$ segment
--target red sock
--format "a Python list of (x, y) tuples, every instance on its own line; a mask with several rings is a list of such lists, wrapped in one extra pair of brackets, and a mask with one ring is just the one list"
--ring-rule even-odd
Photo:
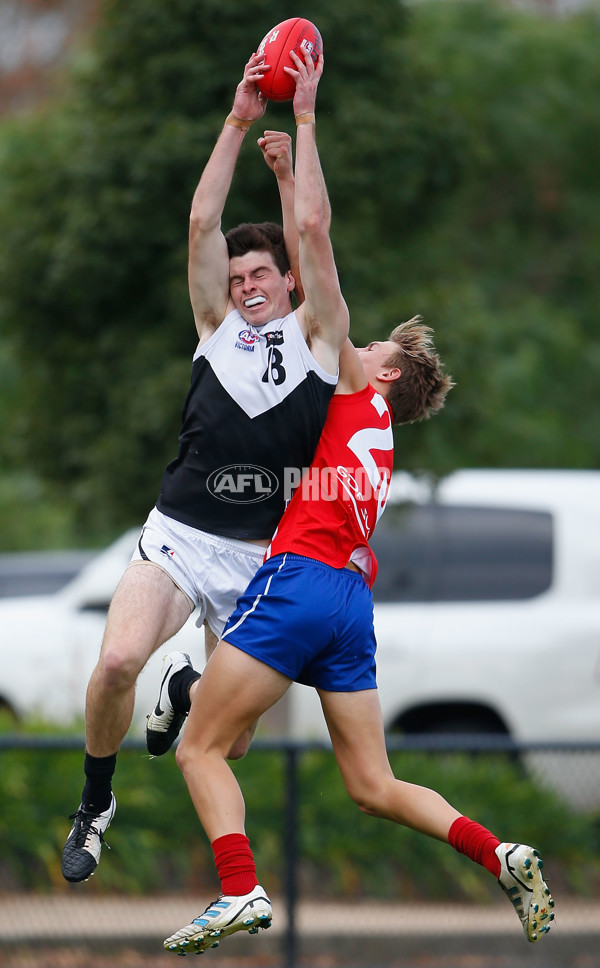
[(244, 834), (232, 833), (216, 838), (211, 844), (223, 895), (230, 896), (240, 896), (251, 892), (258, 883), (253, 854), (250, 848), (248, 839)]
[(463, 816), (454, 821), (449, 830), (448, 841), (451, 846), (485, 868), (497, 878), (500, 874), (500, 862), (494, 851), (500, 842), (491, 832), (479, 824)]

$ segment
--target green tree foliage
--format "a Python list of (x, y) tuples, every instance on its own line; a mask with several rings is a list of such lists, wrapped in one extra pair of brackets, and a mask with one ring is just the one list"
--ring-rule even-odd
[(596, 467), (599, 459), (597, 408), (591, 406), (600, 375), (597, 309), (599, 290), (595, 262), (600, 248), (599, 141), (600, 104), (593, 94), (600, 81), (600, 66), (594, 51), (600, 36), (600, 19), (595, 11), (565, 21), (549, 20), (488, 4), (423, 4), (406, 44), (407, 56), (438, 72), (437, 87), (451, 112), (459, 114), (466, 128), (466, 148), (460, 188), (449, 196), (432, 232), (428, 230), (411, 249), (408, 269), (417, 279), (427, 313), (451, 332), (461, 352), (448, 352), (459, 385), (442, 425), (435, 428), (453, 452), (459, 447), (463, 464)]
[[(108, 2), (92, 55), (75, 81), (70, 104), (5, 130), (1, 177), (5, 188), (2, 214), (6, 245), (0, 262), (1, 316), (16, 339), (28, 385), (26, 456), (39, 474), (67, 485), (76, 510), (95, 526), (120, 527), (144, 515), (155, 499), (163, 465), (174, 456), (179, 415), (187, 385), (194, 333), (186, 285), (187, 220), (192, 192), (226, 114), (246, 59), (269, 27), (288, 15), (286, 4), (254, 0), (243, 7), (218, 0), (178, 0), (165, 4), (150, 0)], [(447, 141), (444, 130), (426, 137), (424, 121), (407, 110), (402, 63), (392, 44), (404, 25), (401, 9), (393, 0), (382, 0), (366, 19), (356, 0), (338, 10), (315, 4), (304, 12), (318, 22), (331, 53), (322, 101), (324, 156), (333, 181), (341, 221), (376, 232), (372, 217), (406, 201), (414, 206), (447, 153), (435, 149)], [(278, 216), (277, 192), (252, 138), (248, 138), (226, 216), (227, 224)], [(419, 153), (419, 175), (409, 192), (393, 175), (408, 131)], [(358, 49), (369, 53), (370, 64), (350, 98), (347, 79), (353, 72)], [(270, 110), (269, 123), (290, 127), (291, 105)], [(387, 151), (373, 154), (373, 140), (385, 120)], [(386, 89), (385, 108), (379, 94)]]
[[(443, 415), (432, 422), (398, 430), (397, 465), (438, 475), (458, 466), (597, 466), (600, 446), (600, 415), (591, 404), (599, 381), (600, 349), (595, 323), (600, 194), (598, 73), (599, 19), (593, 12), (558, 22), (485, 2), (427, 3), (404, 8), (399, 0), (379, 0), (366, 11), (361, 0), (349, 0), (342, 6), (309, 0), (302, 12), (317, 23), (324, 37), (326, 68), (319, 95), (319, 143), (334, 212), (333, 239), (356, 342), (381, 337), (395, 323), (420, 311), (434, 327), (440, 352), (458, 383)], [(163, 467), (176, 454), (176, 438), (195, 340), (186, 282), (187, 224), (191, 196), (232, 100), (245, 61), (269, 27), (290, 15), (284, 1), (250, 0), (242, 6), (227, 0), (106, 0), (101, 27), (73, 77), (69, 100), (33, 116), (4, 123), (0, 129), (0, 318), (6, 341), (0, 347), (0, 364), (15, 359), (20, 383), (9, 392), (10, 417), (0, 457), (16, 473), (30, 472), (67, 497), (82, 541), (142, 520), (155, 499)], [(279, 216), (274, 179), (263, 164), (252, 134), (246, 137), (223, 225)], [(290, 105), (269, 105), (265, 125), (292, 130)]]

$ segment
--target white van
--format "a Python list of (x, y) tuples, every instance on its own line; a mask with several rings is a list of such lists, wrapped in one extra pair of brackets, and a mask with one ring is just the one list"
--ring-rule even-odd
[[(525, 742), (600, 742), (600, 471), (464, 470), (447, 477), (436, 488), (401, 473), (394, 474), (388, 506), (374, 534), (373, 547), (380, 562), (374, 590), (378, 680), (385, 726), (388, 733), (494, 733)], [(50, 722), (65, 723), (83, 714), (86, 684), (97, 659), (110, 597), (131, 555), (139, 530), (130, 531), (86, 564), (77, 577), (53, 594), (0, 599), (0, 707), (22, 716), (36, 714)], [(564, 755), (535, 753), (526, 757), (530, 766), (578, 808), (600, 804), (600, 756), (591, 755), (570, 772)], [(295, 684), (285, 698), (263, 717), (261, 731), (301, 739), (322, 739), (328, 736), (315, 691)], [(189, 652), (196, 667), (202, 669), (204, 657), (203, 635), (193, 615), (178, 635), (151, 659), (138, 682), (133, 729), (140, 736), (156, 695), (162, 654), (177, 648)]]
[[(496, 733), (527, 742), (600, 742), (600, 471), (464, 470), (450, 475), (435, 488), (396, 473), (387, 507), (371, 543), (380, 563), (374, 590), (378, 683), (386, 731), (406, 733)], [(326, 731), (314, 692), (300, 685), (294, 689), (287, 711), (289, 732), (296, 737), (323, 737)], [(580, 778), (569, 778), (567, 796), (577, 806), (600, 801), (600, 778), (582, 769)], [(541, 773), (554, 775), (557, 756), (537, 754), (529, 760)], [(564, 769), (560, 771), (560, 792), (565, 793)]]
[[(37, 717), (45, 722), (67, 725), (84, 716), (86, 686), (98, 659), (109, 605), (115, 588), (130, 560), (141, 529), (127, 531), (99, 554), (82, 557), (83, 565), (69, 581), (50, 594), (24, 594), (28, 587), (47, 588), (52, 586), (47, 575), (41, 575), (39, 564), (33, 560), (30, 572), (21, 555), (16, 559), (17, 571), (11, 574), (7, 555), (4, 560), (5, 579), (9, 586), (18, 583), (18, 594), (0, 599), (0, 709), (6, 718)], [(202, 667), (204, 659), (204, 631), (195, 627), (195, 613), (179, 633), (150, 659), (138, 682), (134, 715), (134, 733), (142, 736), (146, 715), (157, 699), (162, 657), (165, 652), (180, 649), (189, 653), (197, 666)], [(68, 561), (63, 567), (62, 574), (68, 574)]]

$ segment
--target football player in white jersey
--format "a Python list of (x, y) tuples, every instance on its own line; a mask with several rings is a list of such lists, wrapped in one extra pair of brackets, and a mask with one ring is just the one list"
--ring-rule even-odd
[[(342, 296), (329, 235), (331, 212), (316, 145), (314, 114), (317, 89), (323, 67), (322, 58), (315, 67), (309, 55), (297, 61), (297, 85), (293, 106), (297, 121), (294, 217), (299, 239), (299, 261), (304, 287), (304, 303), (292, 313), (293, 274), (275, 255), (283, 243), (271, 245), (270, 230), (249, 248), (231, 252), (220, 224), (241, 145), (252, 123), (262, 118), (267, 105), (255, 86), (263, 71), (260, 55), (254, 54), (248, 61), (227, 118), (193, 197), (189, 237), (189, 290), (199, 343), (194, 363), (177, 459), (166, 469), (157, 506), (148, 518), (132, 561), (113, 595), (99, 660), (89, 682), (86, 698), (85, 786), (62, 857), (62, 875), (71, 882), (86, 880), (97, 866), (104, 834), (116, 811), (112, 785), (117, 753), (131, 722), (136, 680), (151, 654), (180, 629), (198, 605), (214, 636), (218, 636), (237, 599), (258, 567), (277, 521), (276, 496), (268, 517), (257, 503), (251, 509), (230, 503), (231, 525), (211, 526), (222, 504), (210, 489), (222, 467), (209, 463), (238, 419), (246, 426), (239, 443), (262, 456), (252, 462), (277, 475), (284, 461), (300, 468), (310, 463), (337, 379), (339, 353), (348, 335), (348, 312)], [(252, 372), (253, 411), (246, 413), (220, 375), (238, 365), (241, 382)], [(217, 351), (222, 325), (239, 317), (242, 331), (250, 330), (247, 344), (231, 332), (231, 367), (226, 367)], [(243, 453), (230, 463), (248, 464), (248, 457)], [(255, 398), (262, 392), (269, 405), (261, 407)], [(198, 490), (198, 500), (189, 501), (189, 491)], [(229, 243), (234, 250), (242, 230)], [(289, 372), (294, 374), (291, 390), (287, 381)], [(244, 473), (242, 482), (257, 476)], [(242, 348), (256, 346), (255, 354)]]

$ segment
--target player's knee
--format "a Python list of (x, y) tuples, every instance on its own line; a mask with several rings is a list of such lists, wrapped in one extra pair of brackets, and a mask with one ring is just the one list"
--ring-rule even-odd
[(175, 757), (177, 766), (185, 778), (187, 768), (191, 760), (191, 756), (188, 750), (185, 740), (185, 734), (177, 746), (175, 752)]
[(347, 789), (350, 796), (361, 812), (371, 816), (380, 816), (383, 809), (383, 791), (380, 785), (371, 783), (366, 781), (347, 784)]
[(102, 654), (98, 667), (98, 673), (105, 688), (117, 691), (125, 691), (133, 687), (141, 670), (137, 660), (118, 650), (108, 650)]
[(370, 816), (377, 816), (379, 812), (374, 801), (362, 795), (351, 796), (359, 810), (363, 813)]

